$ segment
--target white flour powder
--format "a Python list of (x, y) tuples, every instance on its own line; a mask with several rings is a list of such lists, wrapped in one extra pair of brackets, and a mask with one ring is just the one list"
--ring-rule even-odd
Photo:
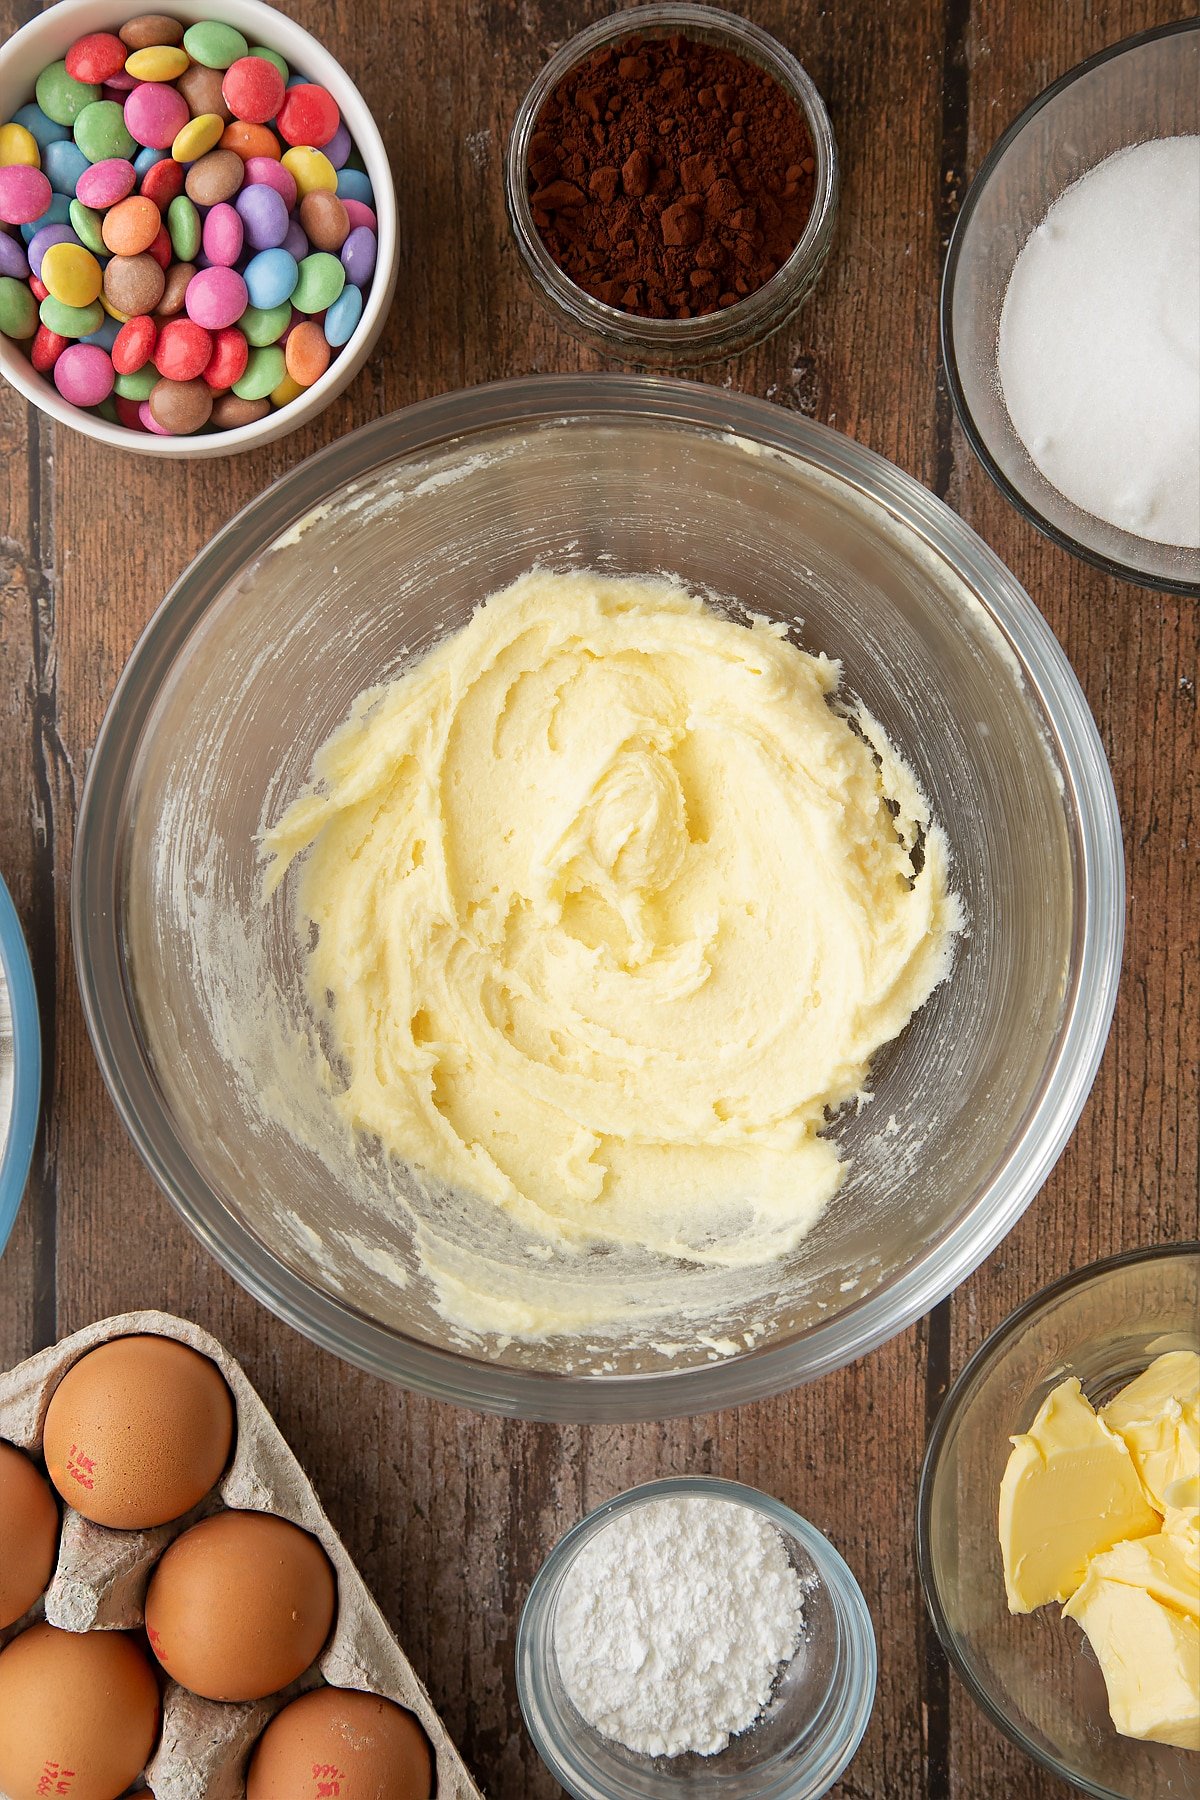
[(753, 1723), (768, 1702), (779, 1667), (792, 1659), (802, 1631), (802, 1585), (779, 1532), (763, 1518), (739, 1503), (695, 1495), (651, 1501), (613, 1519), (580, 1553), (564, 1581), (556, 1610), (554, 1648), (565, 1687), (582, 1716), (600, 1733), (646, 1755), (713, 1754)]
[(1014, 266), (999, 327), (999, 371), (1003, 395), (1014, 427), (1043, 475), (1077, 506), (1139, 537), (1194, 548), (1200, 546), (1200, 136), (1183, 136), (1134, 145), (1107, 158), (1064, 192), (1025, 244)]

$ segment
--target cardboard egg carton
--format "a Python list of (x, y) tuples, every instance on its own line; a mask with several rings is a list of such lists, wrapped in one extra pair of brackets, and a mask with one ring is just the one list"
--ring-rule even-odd
[(236, 1440), (232, 1460), (218, 1486), (194, 1510), (168, 1525), (145, 1531), (121, 1531), (96, 1526), (62, 1503), (63, 1525), (57, 1566), (50, 1587), (29, 1616), (0, 1635), (0, 1647), (43, 1614), (51, 1624), (73, 1631), (142, 1628), (147, 1584), (155, 1563), (172, 1540), (201, 1518), (225, 1508), (267, 1511), (294, 1522), (320, 1540), (337, 1574), (338, 1606), (331, 1636), (313, 1669), (286, 1690), (258, 1703), (209, 1702), (168, 1681), (164, 1696), (162, 1737), (144, 1777), (156, 1800), (244, 1800), (248, 1754), (269, 1721), (289, 1699), (325, 1681), (334, 1686), (369, 1690), (399, 1703), (418, 1718), (434, 1751), (436, 1767), (435, 1800), (483, 1800), (434, 1708), (322, 1508), (311, 1483), (243, 1370), (216, 1340), (187, 1320), (148, 1310), (99, 1321), (0, 1375), (0, 1438), (40, 1457), (46, 1411), (57, 1383), (80, 1357), (109, 1339), (142, 1333), (172, 1337), (208, 1357), (219, 1367), (236, 1403)]

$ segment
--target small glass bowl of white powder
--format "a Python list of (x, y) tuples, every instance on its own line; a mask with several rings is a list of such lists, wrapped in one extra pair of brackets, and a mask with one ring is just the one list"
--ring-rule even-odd
[(623, 1493), (584, 1519), (561, 1540), (537, 1575), (523, 1610), (517, 1638), (517, 1684), (525, 1722), (544, 1762), (573, 1800), (664, 1800), (684, 1794), (704, 1800), (811, 1800), (826, 1793), (851, 1760), (866, 1728), (874, 1699), (877, 1659), (871, 1620), (859, 1586), (837, 1551), (813, 1526), (767, 1495), (735, 1483), (699, 1477), (660, 1480)]
[(1123, 41), (1076, 67), (1037, 97), (993, 147), (966, 197), (951, 240), (942, 294), (942, 345), (950, 390), (967, 438), (1001, 491), (1032, 523), (1073, 553), (1121, 578), (1168, 591), (1200, 593), (1200, 20), (1192, 18)]

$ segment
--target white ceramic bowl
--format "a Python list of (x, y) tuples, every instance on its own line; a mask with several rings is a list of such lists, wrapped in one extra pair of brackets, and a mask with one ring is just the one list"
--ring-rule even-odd
[[(58, 421), (107, 446), (162, 458), (210, 458), (256, 447), (278, 439), (315, 417), (358, 374), (380, 335), (394, 294), (398, 271), (398, 241), (395, 193), (387, 151), (369, 109), (348, 74), (315, 37), (262, 0), (163, 0), (159, 9), (187, 23), (210, 18), (238, 27), (250, 42), (278, 50), (293, 68), (327, 87), (334, 97), (370, 176), (378, 221), (377, 267), (357, 330), (326, 372), (302, 397), (251, 425), (196, 436), (162, 437), (113, 424), (64, 400), (52, 383), (33, 370), (24, 346), (0, 335), (0, 373), (32, 403)], [(89, 32), (117, 29), (140, 10), (136, 0), (60, 0), (14, 34), (0, 49), (0, 124), (33, 97), (35, 79), (44, 67), (62, 58), (73, 41)]]

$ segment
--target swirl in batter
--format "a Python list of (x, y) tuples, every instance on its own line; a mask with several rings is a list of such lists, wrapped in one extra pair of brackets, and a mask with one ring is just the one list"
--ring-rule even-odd
[(742, 626), (670, 581), (533, 571), (480, 606), (470, 622), (392, 683), (365, 693), (316, 758), (314, 784), (265, 836), (268, 893), (303, 852), (293, 903), (312, 1005), (338, 1073), (336, 1104), (347, 1122), (426, 1174), (502, 1208), (518, 1223), (559, 1247), (606, 1243), (727, 1265), (761, 1262), (792, 1247), (813, 1225), (837, 1188), (844, 1166), (822, 1129), (836, 1109), (862, 1095), (871, 1056), (899, 1032), (947, 971), (960, 908), (948, 885), (946, 844), (914, 779), (868, 716), (837, 711), (838, 664), (802, 651), (765, 620)]

